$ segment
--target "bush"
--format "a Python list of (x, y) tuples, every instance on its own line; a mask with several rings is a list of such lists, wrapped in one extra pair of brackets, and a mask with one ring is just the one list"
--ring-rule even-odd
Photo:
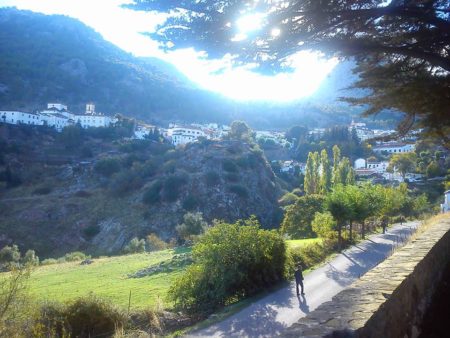
[(64, 261), (69, 262), (80, 261), (91, 258), (87, 255), (82, 252), (76, 251), (74, 252), (68, 253), (62, 257)]
[(112, 176), (116, 172), (120, 171), (121, 167), (120, 160), (116, 158), (107, 158), (99, 160), (96, 164), (95, 163), (94, 169), (96, 172), (103, 176), (108, 177)]
[(240, 178), (238, 174), (234, 173), (228, 173), (225, 175), (225, 179), (230, 182), (239, 182)]
[(330, 252), (325, 246), (318, 243), (313, 243), (307, 245), (298, 247), (291, 250), (292, 259), (296, 265), (301, 264), (305, 269), (313, 266), (324, 261), (327, 256)]
[(223, 168), (226, 172), (235, 173), (239, 172), (238, 171), (238, 168), (235, 163), (231, 160), (227, 159), (225, 159), (222, 164)]
[(115, 331), (120, 331), (126, 324), (126, 315), (108, 302), (92, 295), (82, 298), (80, 298), (65, 306), (58, 304), (46, 304), (41, 309), (40, 323), (44, 328), (45, 332), (55, 334), (51, 336), (64, 337), (108, 337), (113, 335)]
[(158, 203), (160, 200), (160, 192), (163, 186), (163, 184), (161, 181), (157, 180), (157, 181), (153, 182), (148, 189), (144, 192), (143, 197), (143, 203), (147, 204), (148, 205), (152, 205)]
[(220, 183), (220, 175), (216, 172), (212, 171), (208, 171), (205, 176), (206, 184), (210, 187), (217, 185)]
[(194, 264), (189, 267), (184, 274), (177, 279), (170, 289), (169, 294), (174, 301), (177, 307), (192, 313), (209, 313), (222, 306), (254, 294), (275, 284), (287, 277), (291, 266), (289, 258), (286, 252), (286, 244), (282, 237), (275, 231), (261, 230), (258, 222), (254, 217), (246, 221), (233, 224), (217, 223), (206, 232), (193, 247), (193, 254)]
[(249, 194), (247, 189), (243, 186), (238, 184), (232, 184), (234, 185), (230, 185), (229, 190), (231, 192), (242, 198), (248, 198)]
[(188, 211), (191, 211), (195, 209), (199, 206), (199, 200), (193, 195), (188, 195), (183, 202), (183, 208)]
[(90, 225), (83, 229), (83, 233), (86, 238), (89, 239), (90, 239), (96, 236), (101, 230), (100, 226), (96, 224), (92, 225)]
[(179, 196), (180, 192), (180, 189), (183, 185), (187, 184), (187, 178), (183, 176), (175, 175), (171, 175), (165, 180), (163, 190), (163, 195), (165, 200), (169, 202), (173, 202), (177, 200)]
[(13, 264), (15, 264), (19, 262), (21, 258), (21, 254), (17, 245), (13, 245), (11, 246), (7, 246), (3, 247), (0, 251), (0, 267), (3, 266), (7, 266)]
[(167, 243), (162, 240), (155, 234), (149, 234), (146, 239), (146, 243), (147, 251), (158, 251), (166, 249), (168, 245), (167, 244)]
[(48, 185), (43, 185), (37, 188), (33, 191), (33, 194), (42, 195), (46, 195), (52, 192), (52, 187)]
[(129, 244), (124, 247), (123, 252), (126, 254), (140, 253), (145, 252), (145, 240), (143, 239), (139, 239), (136, 237), (134, 237), (134, 238), (130, 240)]
[(143, 185), (143, 181), (140, 175), (136, 172), (132, 170), (126, 170), (120, 172), (113, 176), (110, 184), (110, 188), (113, 194), (117, 196), (121, 197), (132, 191), (139, 189)]
[(199, 212), (195, 213), (188, 212), (183, 217), (183, 223), (177, 226), (176, 230), (181, 239), (187, 240), (194, 236), (199, 235), (207, 229), (208, 225), (203, 219), (203, 215)]
[(298, 196), (293, 193), (289, 192), (285, 194), (284, 194), (278, 202), (279, 202), (280, 206), (285, 207), (293, 204), (298, 200)]
[(41, 262), (41, 265), (52, 265), (57, 263), (59, 262), (55, 259), (51, 258), (47, 259), (46, 259)]
[(27, 250), (27, 251), (23, 257), (22, 260), (22, 262), (24, 265), (35, 266), (39, 265), (39, 257), (36, 255), (34, 250)]

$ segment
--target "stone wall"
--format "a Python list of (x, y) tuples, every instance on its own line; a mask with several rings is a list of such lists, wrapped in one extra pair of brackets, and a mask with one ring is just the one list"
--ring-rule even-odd
[(450, 214), (438, 216), (435, 222), (408, 244), (399, 250), (348, 288), (338, 294), (329, 302), (323, 304), (286, 330), (281, 336), (286, 337), (385, 337), (414, 338), (418, 337), (421, 321), (445, 266), (450, 263)]

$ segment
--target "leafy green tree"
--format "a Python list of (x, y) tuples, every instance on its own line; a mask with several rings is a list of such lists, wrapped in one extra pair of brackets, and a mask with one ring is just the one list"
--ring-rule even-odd
[(355, 201), (356, 202), (354, 205), (355, 211), (354, 209), (355, 220), (361, 223), (361, 238), (365, 239), (365, 223), (368, 218), (376, 215), (379, 210), (382, 206), (383, 200), (383, 196), (380, 190), (375, 186), (371, 184), (365, 184), (360, 187), (360, 193), (358, 197)]
[(320, 195), (306, 195), (298, 198), (295, 204), (286, 207), (285, 215), (281, 225), (281, 231), (284, 233), (289, 235), (293, 238), (298, 238), (311, 237), (313, 234), (311, 226), (312, 221), (316, 212), (321, 212), (323, 209), (324, 197)]
[(203, 214), (199, 212), (194, 213), (188, 212), (183, 217), (183, 223), (177, 226), (176, 230), (179, 236), (184, 240), (188, 240), (192, 238), (192, 236), (197, 236), (201, 234), (206, 230), (208, 226), (207, 222), (203, 218)]
[(332, 149), (333, 155), (333, 163), (332, 178), (332, 182), (333, 186), (338, 185), (336, 184), (342, 183), (340, 177), (338, 173), (338, 170), (339, 164), (341, 160), (341, 155), (340, 148), (336, 145), (334, 145)]
[(331, 173), (332, 175), (330, 162), (329, 160), (327, 151), (324, 148), (321, 152), (320, 157), (320, 166), (321, 170), (320, 177), (320, 191), (323, 195), (324, 194), (330, 190), (331, 186)]
[(232, 301), (236, 301), (255, 294), (283, 280), (288, 274), (290, 261), (288, 257), (286, 244), (281, 235), (275, 230), (262, 230), (256, 218), (251, 219), (231, 224), (220, 222), (209, 228), (194, 246), (192, 253), (194, 262), (172, 285), (169, 292), (170, 297), (174, 300), (177, 307), (192, 313), (209, 313)]
[(312, 230), (320, 237), (325, 238), (330, 237), (330, 233), (331, 234), (335, 231), (337, 224), (330, 212), (326, 211), (327, 212), (317, 212), (315, 213), (314, 218), (312, 222)]
[[(233, 55), (233, 62), (259, 64), (261, 69), (283, 67), (292, 55), (302, 50), (319, 50), (329, 55), (356, 60), (359, 79), (354, 86), (370, 90), (370, 95), (350, 100), (354, 103), (367, 105), (366, 114), (374, 114), (386, 109), (406, 112), (406, 119), (402, 126), (406, 128), (414, 123), (425, 126), (427, 132), (438, 137), (448, 145), (450, 141), (450, 119), (446, 118), (448, 110), (441, 107), (450, 107), (449, 83), (450, 73), (450, 60), (448, 53), (450, 21), (448, 17), (450, 2), (442, 0), (411, 1), (357, 0), (326, 0), (322, 1), (302, 0), (290, 2), (218, 0), (195, 2), (190, 1), (136, 0), (131, 7), (152, 11), (166, 12), (166, 19), (152, 35), (167, 50), (192, 47), (205, 52), (211, 58)], [(252, 16), (259, 28), (236, 40), (240, 17)]]
[(319, 155), (317, 151), (313, 153), (309, 153), (308, 158), (306, 165), (305, 177), (304, 182), (304, 190), (306, 194), (315, 194), (319, 193)]
[(10, 246), (6, 246), (1, 249), (0, 252), (0, 264), (4, 266), (11, 264), (18, 264), (21, 258), (21, 254), (17, 245), (13, 244), (15, 245)]
[(436, 161), (432, 161), (426, 168), (426, 173), (427, 177), (431, 178), (436, 177), (440, 175), (442, 171), (440, 166), (439, 165)]
[(338, 250), (342, 250), (342, 229), (346, 222), (347, 221), (353, 218), (353, 207), (349, 198), (348, 197), (348, 193), (346, 187), (340, 184), (335, 186), (331, 192), (327, 195), (325, 203), (326, 209), (330, 212), (337, 223), (338, 241)]
[(395, 167), (398, 171), (399, 171), (403, 178), (404, 179), (407, 172), (409, 172), (414, 171), (416, 167), (417, 157), (415, 153), (403, 153), (401, 154), (394, 154), (389, 161), (389, 165), (387, 169), (388, 171), (393, 172)]
[(36, 266), (39, 265), (39, 257), (36, 255), (34, 250), (27, 250), (25, 254), (22, 259), (22, 263), (26, 265)]
[(228, 134), (228, 138), (236, 140), (252, 141), (252, 131), (248, 125), (243, 121), (233, 121), (230, 126), (230, 130)]

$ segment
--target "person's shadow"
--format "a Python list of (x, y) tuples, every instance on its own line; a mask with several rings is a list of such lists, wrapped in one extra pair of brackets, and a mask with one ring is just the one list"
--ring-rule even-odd
[(306, 314), (308, 314), (310, 312), (305, 295), (298, 295), (297, 297), (299, 301), (299, 307), (302, 312)]

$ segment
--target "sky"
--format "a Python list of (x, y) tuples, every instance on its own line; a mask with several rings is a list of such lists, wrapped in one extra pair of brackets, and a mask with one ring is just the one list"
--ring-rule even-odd
[[(322, 60), (316, 55), (306, 52), (299, 53), (293, 60), (294, 72), (277, 74), (272, 76), (266, 76), (255, 73), (245, 67), (233, 68), (228, 60), (207, 60), (202, 52), (196, 51), (192, 48), (169, 53), (165, 53), (158, 49), (157, 43), (141, 33), (153, 31), (157, 24), (164, 21), (164, 16), (160, 14), (141, 12), (125, 9), (119, 6), (131, 2), (128, 0), (0, 0), (0, 7), (12, 6), (46, 14), (62, 14), (78, 19), (98, 32), (107, 40), (136, 56), (148, 56), (157, 57), (171, 63), (193, 81), (202, 87), (222, 94), (233, 99), (239, 100), (274, 101), (283, 102), (295, 100), (311, 95), (337, 63), (337, 60)], [(256, 29), (253, 18), (243, 18), (235, 24), (242, 30), (236, 37), (238, 39), (245, 38), (245, 33), (251, 30)], [(283, 34), (279, 30), (273, 34)]]

